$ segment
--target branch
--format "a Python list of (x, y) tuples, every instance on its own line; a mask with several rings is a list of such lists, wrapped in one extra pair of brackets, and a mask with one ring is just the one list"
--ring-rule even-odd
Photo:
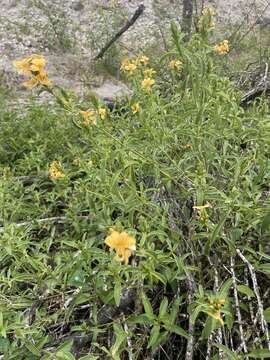
[(126, 24), (120, 29), (118, 33), (114, 35), (114, 36), (101, 50), (94, 58), (93, 60), (97, 60), (102, 58), (105, 53), (118, 38), (131, 27), (142, 14), (145, 9), (145, 6), (142, 4), (140, 4), (138, 8), (136, 10), (134, 14), (130, 20), (128, 20)]
[(270, 351), (270, 342), (268, 328), (267, 323), (264, 316), (264, 311), (263, 304), (259, 291), (255, 270), (253, 266), (246, 258), (241, 252), (238, 248), (236, 251), (239, 256), (247, 266), (249, 270), (251, 277), (253, 285), (253, 288), (257, 299), (258, 305), (258, 313), (260, 314), (261, 322), (261, 328), (263, 333), (265, 333), (268, 348)]

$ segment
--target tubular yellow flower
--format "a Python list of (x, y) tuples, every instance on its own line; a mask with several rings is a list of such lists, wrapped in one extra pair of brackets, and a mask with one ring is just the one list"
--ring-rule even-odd
[(59, 161), (54, 161), (50, 164), (49, 169), (49, 175), (51, 179), (57, 180), (57, 179), (65, 177), (65, 174), (63, 173), (61, 169), (61, 165)]
[(138, 58), (138, 62), (144, 65), (148, 65), (149, 63), (149, 58), (146, 56), (143, 55)]
[(93, 110), (90, 110), (86, 111), (81, 111), (79, 112), (83, 119), (83, 122), (82, 120), (81, 125), (85, 127), (91, 124), (93, 125), (97, 125), (96, 116), (96, 112)]
[(107, 110), (104, 108), (99, 108), (98, 112), (101, 119), (104, 120), (107, 116)]
[(143, 73), (145, 78), (149, 78), (148, 77), (152, 78), (156, 73), (156, 71), (154, 69), (150, 68), (145, 70), (144, 71)]
[(152, 86), (155, 82), (155, 80), (151, 79), (153, 78), (148, 77), (146, 78), (142, 81), (142, 87), (149, 92), (150, 90), (151, 92), (151, 88)]
[(176, 59), (172, 60), (169, 63), (169, 68), (173, 70), (180, 70), (182, 66), (182, 62), (179, 60), (174, 60)]
[(229, 44), (228, 40), (223, 40), (222, 42), (214, 46), (214, 51), (219, 54), (222, 55), (227, 54), (229, 51)]
[(132, 62), (128, 59), (124, 59), (121, 64), (120, 70), (127, 72), (131, 74), (133, 74), (136, 69), (137, 69), (137, 65), (133, 62)]
[(116, 255), (115, 259), (121, 262), (125, 262), (125, 264), (128, 264), (129, 257), (133, 254), (131, 253), (136, 250), (136, 240), (132, 237), (131, 237), (125, 232), (118, 233), (120, 232), (113, 230), (111, 230), (111, 234), (105, 238), (105, 244), (116, 251)]
[(140, 106), (138, 102), (136, 103), (134, 103), (131, 107), (132, 113), (135, 114), (139, 112), (140, 112)]
[(207, 204), (200, 206), (193, 206), (193, 209), (199, 210), (200, 211), (207, 208), (211, 207), (211, 206), (208, 202)]
[(21, 60), (15, 61), (13, 63), (16, 68), (17, 68), (18, 72), (32, 77), (31, 79), (23, 83), (24, 86), (30, 89), (31, 89), (39, 85), (49, 86), (51, 83), (49, 79), (48, 80), (48, 75), (46, 71), (44, 69), (46, 62), (45, 58), (41, 55), (37, 55), (35, 54), (31, 56)]

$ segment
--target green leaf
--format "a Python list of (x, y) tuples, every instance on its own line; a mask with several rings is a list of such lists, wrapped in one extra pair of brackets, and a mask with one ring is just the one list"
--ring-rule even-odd
[(165, 316), (167, 310), (168, 304), (168, 300), (166, 296), (162, 301), (159, 308), (159, 318), (161, 318)]
[(270, 358), (270, 351), (266, 349), (255, 349), (253, 350), (245, 356), (248, 356), (252, 358), (261, 359)]
[(268, 230), (269, 230), (270, 224), (270, 212), (266, 214), (262, 221), (261, 228), (262, 232), (264, 232)]
[(41, 357), (42, 354), (41, 353), (39, 349), (33, 344), (29, 341), (26, 341), (24, 345), (25, 345), (25, 346), (32, 354), (37, 356), (40, 357)]
[(56, 355), (56, 359), (59, 360), (76, 360), (74, 356), (70, 351), (66, 350), (67, 351), (63, 350), (59, 350), (61, 351), (57, 351)]
[(167, 330), (174, 333), (187, 339), (190, 339), (190, 335), (181, 327), (177, 325), (173, 325), (167, 328), (166, 326), (166, 328)]
[(233, 282), (233, 280), (234, 279), (230, 278), (229, 279), (225, 281), (225, 282), (222, 286), (219, 292), (219, 296), (222, 298), (226, 298)]
[(149, 319), (153, 319), (154, 317), (153, 310), (150, 302), (148, 298), (144, 292), (142, 294), (142, 300), (145, 312)]
[(160, 324), (159, 326), (158, 324), (153, 326), (151, 331), (150, 336), (148, 343), (147, 348), (154, 348), (159, 336), (160, 332)]
[(247, 286), (245, 285), (237, 285), (237, 290), (241, 293), (250, 297), (255, 297), (255, 295), (254, 291)]
[(120, 282), (117, 281), (115, 284), (114, 289), (114, 298), (116, 306), (119, 306), (120, 305), (121, 297), (121, 286)]
[(270, 263), (265, 263), (263, 264), (259, 264), (257, 267), (257, 269), (267, 274), (270, 274)]
[(205, 253), (208, 257), (209, 256), (211, 248), (214, 243), (217, 239), (229, 214), (229, 212), (227, 212), (222, 218), (218, 224), (216, 225), (214, 230), (212, 234), (207, 241), (205, 247)]
[(126, 332), (122, 329), (121, 325), (117, 324), (114, 324), (113, 326), (115, 334), (116, 334), (116, 338), (115, 342), (111, 348), (112, 357), (113, 355), (114, 357), (117, 353), (120, 347), (125, 340), (127, 336)]
[(221, 326), (219, 322), (217, 320), (210, 316), (208, 316), (208, 317), (205, 324), (204, 328), (202, 332), (202, 338), (207, 339), (213, 331)]
[(270, 323), (270, 307), (266, 308), (264, 311), (264, 315), (266, 322)]
[(228, 360), (237, 360), (239, 359), (237, 355), (226, 346), (222, 344), (211, 344), (221, 350), (226, 354), (228, 355)]

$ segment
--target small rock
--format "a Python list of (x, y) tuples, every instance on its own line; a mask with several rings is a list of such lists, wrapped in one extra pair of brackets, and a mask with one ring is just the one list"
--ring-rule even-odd
[(71, 8), (76, 11), (80, 11), (84, 9), (84, 6), (81, 1), (77, 1), (71, 5)]
[(99, 98), (104, 99), (111, 101), (113, 101), (119, 98), (126, 96), (131, 96), (132, 92), (123, 82), (114, 80), (106, 80), (100, 87), (92, 89), (92, 90)]

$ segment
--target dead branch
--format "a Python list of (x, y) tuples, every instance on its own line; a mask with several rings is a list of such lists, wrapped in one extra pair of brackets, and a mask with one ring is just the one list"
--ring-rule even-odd
[(182, 29), (183, 33), (185, 33), (184, 41), (188, 41), (190, 37), (191, 33), (192, 20), (193, 10), (193, 0), (183, 0), (182, 22)]
[(145, 6), (142, 4), (140, 4), (138, 8), (136, 10), (134, 14), (131, 19), (129, 19), (126, 23), (118, 32), (118, 33), (113, 36), (113, 37), (101, 50), (94, 58), (93, 60), (97, 60), (102, 58), (107, 50), (108, 50), (117, 39), (131, 27), (142, 14), (145, 9)]
[(233, 280), (233, 285), (235, 304), (236, 314), (238, 322), (240, 335), (241, 344), (240, 345), (243, 349), (246, 354), (247, 352), (247, 348), (245, 340), (243, 328), (242, 323), (242, 319), (240, 309), (239, 299), (238, 296), (236, 279), (235, 272), (235, 261), (233, 257), (230, 258), (231, 266), (231, 272)]
[(261, 328), (263, 333), (265, 334), (268, 348), (270, 351), (270, 343), (268, 327), (267, 323), (264, 316), (264, 311), (263, 304), (259, 291), (255, 270), (253, 266), (242, 253), (240, 249), (236, 249), (236, 251), (239, 256), (247, 266), (249, 270), (253, 285), (253, 288), (257, 299), (258, 307), (258, 313), (260, 314), (261, 322)]

